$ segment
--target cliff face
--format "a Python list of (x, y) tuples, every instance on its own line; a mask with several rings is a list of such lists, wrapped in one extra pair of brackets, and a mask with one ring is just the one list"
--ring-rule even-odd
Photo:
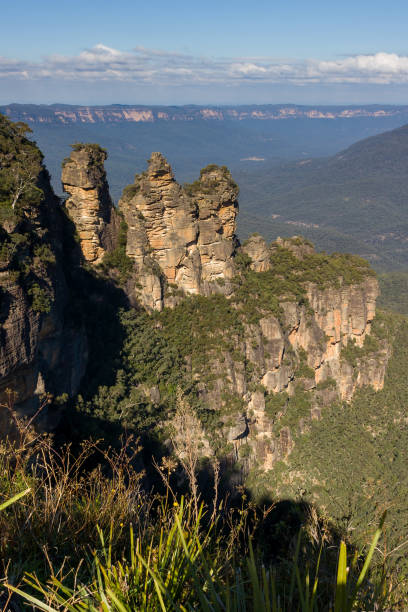
[(263, 120), (318, 119), (332, 120), (336, 118), (349, 119), (360, 117), (382, 118), (386, 117), (406, 115), (407, 111), (407, 106), (393, 107), (383, 106), (342, 107), (281, 105), (232, 106), (214, 107), (197, 106), (159, 107), (111, 105), (107, 106), (28, 105), (20, 104), (12, 104), (5, 106), (0, 106), (0, 111), (15, 121), (21, 121), (45, 124), (87, 124), (133, 122), (150, 123), (160, 121), (192, 121), (197, 120), (222, 121)]
[[(133, 184), (125, 188), (117, 213), (110, 197), (104, 168), (105, 152), (96, 145), (77, 145), (63, 165), (62, 183), (69, 196), (65, 206), (76, 230), (84, 260), (95, 266), (92, 275), (102, 289), (92, 297), (98, 302), (104, 299), (107, 284), (121, 283), (120, 293), (149, 311), (171, 310), (145, 318), (146, 342), (152, 342), (151, 368), (165, 373), (170, 358), (176, 360), (184, 381), (215, 428), (202, 424), (209, 448), (216, 442), (226, 456), (267, 471), (277, 459), (284, 459), (312, 419), (318, 419), (326, 406), (334, 401), (348, 401), (359, 386), (368, 385), (381, 389), (390, 352), (388, 341), (375, 322), (375, 304), (378, 293), (377, 281), (364, 261), (353, 256), (316, 254), (312, 245), (299, 237), (277, 241), (268, 246), (261, 236), (253, 236), (241, 247), (235, 234), (238, 189), (226, 167), (208, 166), (201, 171), (199, 179), (190, 185), (179, 186), (165, 157), (153, 152), (146, 172), (136, 176)], [(18, 407), (32, 411), (43, 393), (75, 395), (87, 363), (87, 342), (80, 316), (72, 317), (71, 278), (67, 265), (85, 272), (79, 261), (66, 261), (68, 223), (52, 190), (38, 149), (2, 119), (13, 137), (0, 161), (0, 193), (6, 205), (0, 207), (0, 401), (4, 401), (8, 387), (16, 392)], [(165, 383), (144, 372), (127, 372), (135, 397), (143, 396), (143, 402), (166, 405), (166, 398), (161, 396)], [(32, 159), (29, 185), (23, 194), (13, 187), (12, 176), (25, 176), (18, 149), (23, 147), (22, 160)], [(138, 364), (132, 353), (128, 361)]]
[(137, 281), (136, 294), (146, 307), (160, 311), (165, 305), (173, 305), (178, 300), (174, 290), (182, 294), (199, 294), (208, 295), (216, 291), (228, 292), (228, 280), (232, 278), (234, 269), (233, 256), (236, 247), (235, 222), (237, 211), (237, 189), (228, 171), (213, 165), (202, 171), (200, 180), (184, 189), (175, 180), (170, 166), (160, 153), (152, 153), (147, 173), (135, 177), (135, 182), (124, 190), (119, 206), (128, 227), (126, 253), (135, 263), (135, 272)]
[[(49, 312), (33, 311), (31, 297), (27, 293), (7, 270), (1, 270), (0, 275), (1, 309), (0, 378), (0, 403), (6, 403), (6, 390), (12, 390), (16, 408), (30, 413), (37, 407), (41, 397), (45, 394), (50, 394), (55, 397), (65, 394), (72, 396), (78, 391), (80, 382), (85, 370), (87, 359), (87, 343), (84, 329), (65, 319), (64, 310), (68, 306), (69, 295), (63, 275), (57, 270), (51, 271), (47, 279), (48, 297), (53, 302)], [(48, 426), (52, 426), (52, 422), (48, 419)]]
[[(237, 285), (231, 299), (241, 329), (219, 329), (220, 338), (215, 349), (209, 349), (200, 367), (193, 370), (193, 378), (198, 381), (202, 401), (220, 416), (219, 430), (234, 461), (240, 459), (240, 448), (245, 446), (245, 466), (266, 470), (289, 453), (312, 419), (319, 419), (325, 407), (335, 401), (349, 401), (357, 388), (370, 384), (375, 390), (382, 389), (391, 346), (378, 329), (372, 330), (378, 288), (377, 279), (358, 261), (315, 254), (310, 244), (297, 237), (288, 242), (279, 240), (268, 249), (269, 257), (266, 261), (263, 240), (255, 236), (241, 250), (253, 254), (254, 259), (245, 262), (248, 272), (238, 271)], [(274, 306), (270, 288), (283, 280), (283, 265), (288, 270), (285, 282), (277, 292), (279, 307)], [(245, 300), (251, 293), (255, 295), (254, 301)], [(261, 264), (265, 272), (256, 272)]]
[[(312, 419), (319, 419), (325, 406), (335, 401), (349, 401), (357, 388), (368, 385), (379, 391), (383, 386), (386, 369), (390, 354), (390, 346), (386, 340), (377, 340), (370, 332), (374, 312), (373, 307), (378, 290), (377, 280), (369, 278), (361, 284), (348, 286), (336, 290), (319, 288), (312, 284), (308, 286), (309, 305), (305, 306), (290, 302), (282, 303), (282, 319), (267, 314), (256, 323), (244, 323), (244, 333), (234, 338), (232, 350), (217, 351), (206, 357), (205, 369), (195, 376), (202, 380), (201, 393), (203, 401), (221, 414), (223, 438), (233, 445), (232, 453), (235, 459), (239, 459), (239, 448), (246, 444), (246, 463), (249, 468), (256, 463), (259, 469), (268, 470), (278, 460), (290, 453), (296, 437), (304, 431)], [(361, 348), (354, 363), (347, 360), (346, 349), (351, 344)], [(206, 381), (206, 371), (212, 372), (210, 385)]]
[[(118, 207), (126, 223), (126, 255), (133, 264), (133, 270), (124, 289), (132, 301), (140, 302), (149, 310), (161, 311), (166, 306), (175, 307), (189, 296), (223, 296), (211, 317), (223, 319), (217, 308), (230, 308), (241, 331), (236, 333), (224, 325), (208, 336), (208, 346), (216, 345), (216, 349), (206, 350), (203, 362), (186, 354), (186, 366), (204, 404), (218, 415), (224, 438), (236, 446), (249, 441), (259, 462), (265, 466), (289, 452), (294, 443), (295, 432), (305, 427), (308, 419), (318, 418), (325, 405), (336, 399), (349, 401), (357, 387), (369, 384), (377, 389), (382, 388), (389, 351), (386, 341), (369, 340), (378, 290), (377, 282), (365, 262), (355, 257), (317, 255), (312, 245), (301, 238), (279, 239), (269, 247), (261, 236), (252, 236), (241, 248), (235, 234), (238, 189), (226, 167), (210, 166), (202, 170), (197, 181), (183, 187), (176, 182), (170, 166), (160, 153), (153, 153), (146, 172), (136, 176), (133, 184), (126, 187)], [(106, 186), (102, 160), (95, 174), (89, 153), (73, 153), (63, 172), (64, 185), (73, 192), (68, 182), (83, 186), (77, 189), (95, 189), (95, 184)], [(103, 253), (101, 237), (108, 226), (99, 191), (90, 236)], [(77, 207), (78, 218), (71, 213), (79, 232), (89, 217), (87, 207)], [(83, 251), (88, 252), (83, 236)], [(299, 404), (304, 407), (296, 417)], [(84, 194), (77, 201), (86, 202)]]
[[(62, 248), (64, 229), (64, 218), (60, 210), (60, 205), (50, 186), (49, 177), (41, 162), (41, 155), (33, 143), (25, 139), (23, 127), (16, 127), (0, 117), (1, 146), (0, 153), (0, 190), (6, 185), (10, 203), (3, 197), (0, 224), (0, 404), (7, 400), (6, 389), (12, 391), (17, 409), (30, 412), (37, 407), (41, 394), (59, 395), (76, 393), (85, 368), (87, 356), (87, 344), (84, 329), (68, 316), (70, 297), (64, 267)], [(12, 197), (23, 178), (28, 176), (26, 183), (17, 200)], [(20, 165), (20, 156), (26, 165)], [(50, 420), (45, 411), (43, 418)]]
[(69, 194), (65, 204), (67, 210), (76, 227), (83, 255), (86, 261), (93, 264), (101, 263), (104, 253), (113, 248), (117, 229), (117, 215), (110, 196), (104, 165), (107, 153), (97, 145), (77, 145), (71, 153), (70, 157), (64, 161), (62, 173), (62, 185), (65, 192)]

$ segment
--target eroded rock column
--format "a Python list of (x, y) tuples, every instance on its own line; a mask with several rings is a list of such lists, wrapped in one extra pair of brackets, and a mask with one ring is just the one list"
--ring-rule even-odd
[(75, 225), (83, 255), (86, 261), (92, 264), (100, 263), (106, 251), (110, 250), (114, 246), (117, 223), (117, 216), (109, 192), (104, 165), (107, 155), (105, 151), (98, 145), (91, 144), (75, 145), (70, 157), (64, 160), (62, 174), (62, 185), (65, 192), (69, 194), (65, 204), (68, 213)]

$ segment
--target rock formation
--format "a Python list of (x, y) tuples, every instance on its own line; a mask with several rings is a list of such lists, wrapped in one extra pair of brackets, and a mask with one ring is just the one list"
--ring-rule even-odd
[(220, 279), (225, 282), (232, 278), (234, 271), (233, 256), (238, 243), (235, 235), (238, 206), (237, 202), (238, 192), (237, 185), (232, 181), (231, 176), (227, 168), (212, 165), (205, 168), (201, 171), (199, 182), (192, 185), (192, 192), (198, 205), (199, 223), (199, 229), (198, 246), (200, 254), (202, 273), (202, 279), (204, 294), (211, 292), (211, 283)]
[(227, 169), (211, 165), (203, 170), (199, 180), (184, 189), (176, 182), (170, 166), (160, 153), (153, 153), (149, 162), (148, 172), (135, 176), (135, 182), (124, 190), (119, 206), (128, 227), (126, 253), (134, 261), (137, 281), (137, 295), (144, 305), (152, 309), (160, 310), (166, 305), (175, 304), (174, 290), (187, 294), (199, 294), (208, 295), (216, 291), (229, 292), (228, 282), (234, 274), (233, 256), (237, 245), (235, 234), (235, 219), (238, 207), (237, 202), (238, 190)]
[[(251, 236), (241, 248), (235, 234), (238, 190), (227, 168), (211, 165), (203, 169), (197, 182), (183, 186), (178, 184), (166, 159), (159, 153), (152, 154), (147, 171), (135, 177), (135, 182), (124, 189), (117, 213), (110, 197), (104, 168), (105, 152), (96, 145), (77, 145), (63, 165), (62, 183), (69, 196), (65, 206), (76, 229), (84, 261), (96, 267), (91, 276), (104, 288), (93, 299), (100, 302), (106, 295), (106, 283), (115, 288), (120, 275), (107, 275), (107, 259), (116, 270), (124, 261), (126, 274), (118, 292), (150, 311), (181, 305), (180, 310), (157, 315), (155, 330), (163, 330), (167, 314), (177, 314), (177, 325), (189, 325), (196, 315), (206, 323), (197, 327), (200, 355), (196, 359), (193, 332), (189, 338), (189, 354), (170, 353), (180, 358), (179, 365), (200, 403), (216, 418), (216, 431), (199, 433), (209, 436), (204, 448), (212, 448), (212, 436), (225, 446), (225, 454), (266, 471), (290, 453), (298, 434), (306, 431), (312, 419), (320, 418), (324, 407), (335, 400), (348, 401), (359, 386), (368, 385), (381, 389), (390, 352), (388, 340), (372, 330), (379, 285), (364, 260), (349, 256), (316, 254), (311, 244), (300, 237), (278, 240), (269, 247), (261, 236)], [(39, 162), (37, 179), (25, 202), (15, 211), (11, 204), (0, 229), (0, 401), (8, 387), (16, 391), (19, 408), (35, 408), (42, 393), (75, 395), (87, 364), (87, 342), (80, 316), (70, 316), (73, 305), (69, 290), (73, 274), (84, 275), (87, 268), (77, 261), (68, 274), (63, 242), (69, 226), (50, 187), (48, 175)], [(137, 390), (158, 406), (162, 401), (160, 380), (152, 386), (139, 380)], [(164, 345), (172, 338), (171, 332), (157, 343), (157, 352)], [(183, 300), (190, 295), (191, 310), (183, 314)]]
[(83, 255), (86, 261), (92, 264), (100, 263), (106, 251), (113, 249), (117, 228), (117, 214), (114, 208), (110, 195), (104, 167), (104, 162), (107, 156), (106, 152), (97, 145), (85, 144), (87, 145), (74, 145), (70, 157), (63, 161), (62, 182), (63, 190), (70, 195), (65, 204), (67, 210), (76, 227)]
[[(64, 394), (72, 395), (76, 393), (85, 370), (87, 358), (87, 339), (81, 322), (70, 317), (69, 313), (72, 307), (71, 298), (67, 279), (63, 249), (65, 219), (61, 212), (60, 203), (51, 189), (48, 172), (39, 162), (36, 175), (21, 201), (16, 204), (15, 209), (3, 207), (0, 223), (0, 403), (6, 403), (9, 389), (17, 409), (30, 413), (37, 408), (42, 394), (57, 396)], [(29, 146), (41, 161), (42, 157), (35, 145), (21, 136), (21, 130), (0, 117), (0, 133), (7, 148), (7, 141), (13, 149), (13, 156), (7, 156), (7, 149), (0, 150), (0, 167), (4, 173), (11, 169), (10, 176), (14, 176), (18, 169), (12, 167), (21, 149), (27, 159)], [(4, 434), (6, 424), (3, 418), (0, 428)], [(49, 416), (43, 410), (43, 416), (50, 426)], [(2, 185), (3, 174), (0, 178), (0, 189)]]
[(270, 269), (270, 251), (265, 240), (262, 236), (254, 234), (248, 238), (248, 239), (243, 245), (242, 249), (251, 259), (251, 269), (257, 272), (262, 272)]
[[(375, 313), (375, 303), (378, 292), (377, 280), (359, 262), (349, 263), (359, 270), (358, 282), (343, 281), (341, 266), (333, 279), (333, 269), (328, 270), (327, 284), (308, 280), (307, 267), (316, 265), (314, 246), (302, 238), (279, 239), (269, 247), (260, 235), (251, 236), (241, 248), (235, 234), (238, 190), (227, 168), (213, 165), (203, 169), (198, 180), (183, 187), (177, 183), (169, 164), (160, 153), (153, 153), (146, 172), (136, 176), (133, 184), (125, 188), (118, 206), (127, 226), (126, 256), (134, 262), (134, 270), (126, 286), (129, 297), (140, 302), (149, 310), (161, 310), (166, 306), (175, 307), (185, 296), (221, 294), (230, 299), (236, 310), (236, 318), (242, 323), (242, 334), (231, 338), (231, 330), (219, 330), (233, 342), (230, 350), (222, 349), (206, 356), (204, 372), (196, 371), (192, 373), (198, 384), (203, 402), (215, 410), (227, 403), (225, 397), (236, 397), (244, 413), (255, 413), (255, 421), (248, 428), (248, 435), (270, 437), (277, 421), (286, 414), (283, 408), (272, 422), (265, 411), (266, 399), (286, 392), (290, 398), (302, 389), (311, 404), (310, 413), (316, 415), (323, 405), (337, 398), (349, 400), (357, 387), (368, 384), (381, 389), (389, 354), (386, 342), (375, 344), (375, 349), (359, 358), (358, 371), (344, 359), (343, 351), (350, 344), (363, 350)], [(285, 271), (274, 271), (273, 254), (283, 254), (283, 261), (292, 258), (288, 269), (293, 277), (281, 295), (271, 296), (261, 309), (262, 313), (253, 320), (245, 314), (235, 294), (235, 280), (243, 273), (235, 256), (242, 252), (248, 259), (245, 263), (253, 273), (270, 274), (265, 280), (266, 287), (284, 281)], [(290, 428), (278, 436), (273, 454), (268, 446), (264, 459), (267, 463), (290, 451), (293, 444)], [(76, 164), (86, 162), (85, 169), (72, 172), (71, 183), (86, 185), (91, 165), (89, 151), (70, 154)], [(242, 414), (235, 413), (233, 426), (225, 424), (225, 437), (230, 440), (240, 440)], [(240, 299), (245, 302), (247, 293), (258, 292), (256, 275)], [(107, 227), (99, 211), (99, 221), (93, 227)], [(297, 267), (305, 272), (305, 278), (295, 276)], [(64, 182), (71, 166), (71, 162), (64, 167)], [(214, 381), (211, 385), (206, 383), (209, 370)], [(251, 391), (252, 387), (264, 389), (262, 394)], [(84, 223), (76, 219), (79, 234)], [(99, 182), (104, 171), (99, 167)], [(95, 230), (92, 237), (103, 235)], [(321, 266), (328, 265), (323, 256)]]
[[(219, 332), (225, 340), (220, 342), (217, 349), (207, 354), (202, 371), (196, 373), (203, 401), (221, 414), (223, 436), (237, 447), (244, 443), (251, 449), (252, 461), (266, 470), (271, 468), (275, 460), (284, 458), (294, 445), (293, 434), (306, 430), (308, 421), (319, 416), (325, 406), (336, 400), (349, 401), (358, 387), (370, 385), (377, 390), (382, 388), (391, 347), (386, 339), (370, 335), (378, 290), (378, 282), (367, 267), (367, 274), (362, 268), (362, 277), (354, 283), (340, 279), (332, 284), (304, 281), (305, 297), (298, 300), (283, 295), (280, 301), (280, 314), (266, 311), (254, 322), (237, 306), (237, 317), (242, 321), (243, 333), (235, 333), (229, 330)], [(296, 237), (288, 241), (277, 240), (268, 250), (270, 255), (279, 248), (284, 262), (286, 253), (295, 253), (299, 263), (305, 257), (317, 257), (309, 243)], [(255, 259), (249, 265), (256, 270), (262, 260), (265, 269), (264, 242), (255, 236), (242, 248), (247, 254), (252, 253)], [(275, 283), (273, 263), (269, 263), (270, 283)], [(308, 407), (307, 412), (294, 416), (299, 405)], [(351, 362), (348, 358), (349, 348), (356, 353)], [(243, 425), (242, 414), (246, 415), (247, 430)], [(207, 383), (208, 372), (212, 372), (211, 383)], [(225, 348), (228, 339), (232, 348)], [(286, 426), (287, 419), (293, 423)]]

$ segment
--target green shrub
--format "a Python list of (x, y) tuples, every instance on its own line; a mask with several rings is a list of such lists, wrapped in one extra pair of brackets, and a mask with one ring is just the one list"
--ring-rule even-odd
[(123, 189), (122, 198), (129, 200), (133, 199), (140, 189), (138, 185), (134, 184), (129, 184), (131, 185), (128, 185)]
[(299, 362), (295, 372), (295, 377), (298, 378), (314, 379), (315, 375), (315, 370), (307, 365), (307, 353), (301, 346), (298, 351)]
[(40, 287), (38, 283), (33, 283), (28, 290), (28, 294), (31, 298), (31, 306), (34, 311), (38, 313), (49, 313), (51, 309), (51, 299), (46, 289)]
[(54, 253), (52, 251), (50, 246), (46, 243), (42, 243), (34, 247), (34, 256), (40, 263), (48, 265), (49, 264), (54, 264), (56, 260)]
[(24, 214), (25, 210), (37, 207), (43, 199), (44, 195), (42, 191), (38, 186), (39, 177), (43, 169), (42, 163), (43, 157), (36, 145), (26, 137), (30, 130), (28, 126), (22, 123), (12, 123), (4, 115), (0, 115), (0, 216), (3, 221), (21, 218)]
[(287, 406), (289, 400), (289, 396), (285, 391), (280, 393), (268, 393), (265, 398), (265, 411), (269, 418), (273, 421), (276, 419), (278, 413), (283, 411)]
[(106, 272), (113, 271), (117, 272), (119, 284), (123, 286), (131, 276), (134, 269), (134, 264), (131, 258), (127, 256), (126, 252), (127, 238), (127, 234), (128, 226), (123, 218), (120, 223), (116, 248), (112, 251), (105, 253), (101, 266)]

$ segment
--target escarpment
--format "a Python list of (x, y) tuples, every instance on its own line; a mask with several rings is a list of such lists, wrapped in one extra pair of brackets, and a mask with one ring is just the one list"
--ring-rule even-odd
[[(297, 236), (290, 240), (273, 243), (269, 250), (268, 270), (256, 273), (252, 259), (241, 258), (234, 292), (230, 298), (231, 308), (237, 318), (233, 327), (220, 325), (217, 340), (213, 336), (207, 339), (208, 349), (204, 358), (193, 368), (201, 399), (218, 414), (218, 432), (222, 431), (223, 448), (238, 460), (240, 447), (245, 446), (245, 464), (267, 470), (278, 460), (290, 452), (298, 435), (305, 431), (312, 419), (320, 418), (324, 408), (333, 402), (349, 401), (357, 388), (368, 384), (378, 390), (382, 388), (391, 347), (378, 322), (373, 328), (378, 284), (367, 265), (358, 258), (346, 256), (331, 256), (315, 253), (311, 245)], [(246, 244), (241, 251), (247, 255), (248, 249)]]
[(96, 264), (101, 262), (105, 253), (114, 247), (118, 226), (117, 214), (110, 196), (104, 166), (104, 162), (107, 156), (106, 152), (97, 145), (89, 144), (78, 144), (74, 146), (69, 158), (64, 159), (62, 174), (62, 183), (63, 189), (68, 195), (65, 205), (68, 212), (75, 225), (83, 255), (86, 261), (92, 264)]
[[(25, 137), (26, 126), (13, 124), (0, 115), (0, 190), (1, 194), (0, 217), (0, 403), (11, 402), (17, 409), (29, 412), (37, 409), (43, 395), (61, 396), (65, 394), (74, 395), (77, 391), (85, 369), (87, 357), (87, 343), (85, 331), (80, 321), (70, 316), (72, 306), (63, 250), (65, 221), (60, 205), (50, 186), (49, 176), (42, 163), (42, 155), (34, 144)], [(50, 413), (44, 410), (43, 419), (50, 425)], [(3, 418), (0, 428), (4, 434), (7, 420)]]
[[(136, 176), (133, 184), (125, 188), (116, 211), (110, 198), (104, 165), (106, 153), (96, 145), (77, 145), (63, 165), (62, 183), (69, 196), (63, 208), (52, 192), (37, 149), (25, 139), (19, 146), (33, 146), (33, 180), (22, 198), (11, 191), (1, 212), (0, 291), (0, 391), (15, 390), (20, 407), (35, 406), (43, 393), (76, 395), (86, 367), (88, 346), (96, 346), (95, 368), (90, 357), (86, 380), (93, 394), (83, 399), (88, 413), (108, 420), (120, 420), (137, 430), (152, 427), (161, 432), (174, 410), (175, 396), (182, 387), (200, 422), (200, 435), (207, 438), (202, 447), (239, 464), (244, 472), (255, 468), (265, 472), (291, 452), (313, 419), (320, 419), (328, 404), (348, 402), (358, 388), (368, 385), (381, 390), (391, 349), (388, 335), (375, 309), (379, 285), (365, 260), (348, 255), (316, 253), (312, 244), (299, 237), (280, 239), (268, 246), (261, 236), (253, 235), (241, 246), (236, 235), (238, 189), (226, 167), (208, 165), (193, 184), (179, 185), (165, 157), (153, 152), (146, 171)], [(114, 312), (116, 302), (106, 311), (111, 318), (95, 322), (92, 311), (109, 299), (108, 289), (116, 294), (124, 312)], [(73, 283), (88, 316), (82, 318), (71, 290)], [(0, 171), (5, 172), (17, 153), (9, 153)], [(98, 370), (108, 373), (109, 381), (98, 379)], [(105, 325), (113, 330), (104, 346)], [(115, 372), (103, 369), (104, 361), (114, 365)], [(85, 274), (95, 282), (84, 282)]]

